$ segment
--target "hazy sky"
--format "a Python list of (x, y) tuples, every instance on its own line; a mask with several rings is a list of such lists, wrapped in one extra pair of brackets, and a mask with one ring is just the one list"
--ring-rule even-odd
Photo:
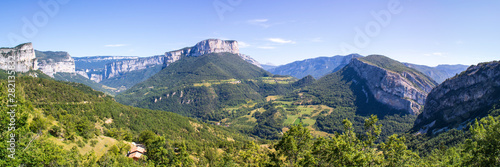
[(343, 55), (354, 52), (364, 55), (381, 54), (400, 61), (433, 66), (439, 64), (473, 64), (500, 59), (500, 1), (422, 0), (368, 0), (364, 1), (338, 0), (311, 1), (297, 0), (160, 0), (140, 1), (136, 0), (5, 0), (0, 7), (0, 47), (11, 47), (24, 42), (32, 42), (36, 50), (67, 51), (74, 57), (104, 55), (151, 56), (193, 45), (202, 40), (210, 38), (230, 39), (240, 41), (240, 52), (251, 56), (261, 63), (285, 64), (298, 60), (323, 56)]

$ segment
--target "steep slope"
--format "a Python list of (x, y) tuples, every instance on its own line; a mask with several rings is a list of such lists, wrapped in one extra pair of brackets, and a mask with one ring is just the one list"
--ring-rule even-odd
[[(4, 47), (0, 48), (0, 68), (4, 70), (7, 70), (11, 65), (8, 64), (8, 62), (14, 62), (15, 64), (16, 65), (12, 67), (17, 71), (22, 72), (26, 72), (30, 70), (36, 70), (38, 69), (37, 65), (38, 65), (32, 43), (24, 43), (12, 48), (6, 48)], [(9, 57), (11, 57), (10, 61)]]
[(404, 63), (406, 66), (417, 70), (430, 77), (438, 83), (441, 83), (447, 79), (452, 77), (458, 74), (467, 69), (468, 66), (464, 65), (439, 65), (435, 67), (431, 67), (423, 65), (419, 65), (408, 63)]
[(258, 67), (247, 62), (237, 55), (229, 53), (213, 53), (195, 57), (191, 56), (185, 57), (171, 64), (155, 75), (143, 82), (138, 84), (116, 97), (117, 101), (124, 104), (145, 108), (164, 110), (171, 111), (188, 116), (212, 120), (217, 120), (221, 117), (215, 113), (220, 107), (230, 105), (235, 105), (252, 101), (260, 101), (264, 98), (258, 93), (259, 86), (256, 84), (258, 79), (273, 75)]
[(102, 70), (105, 66), (107, 64), (119, 61), (137, 59), (140, 57), (130, 56), (91, 56), (89, 57), (74, 57), (75, 63), (75, 68), (78, 70)]
[(310, 75), (315, 78), (319, 78), (327, 74), (337, 71), (349, 63), (351, 59), (361, 57), (360, 55), (354, 54), (343, 56), (323, 57), (313, 58), (300, 61), (296, 61), (288, 64), (279, 66), (268, 70), (270, 72), (274, 74), (283, 75), (289, 75), (298, 78), (302, 78), (308, 75)]
[(59, 72), (68, 73), (75, 73), (75, 63), (73, 59), (67, 52), (59, 51), (53, 52), (55, 51), (41, 51), (35, 50), (35, 54), (39, 63), (37, 65), (39, 70), (52, 77), (54, 77), (54, 73), (55, 74)]
[(144, 81), (157, 73), (163, 69), (165, 67), (162, 65), (152, 65), (145, 69), (129, 71), (113, 77), (105, 79), (103, 79), (98, 83), (114, 88), (115, 88), (119, 91), (116, 93), (120, 93), (126, 90), (139, 83)]
[(472, 121), (476, 118), (486, 116), (494, 104), (500, 103), (500, 62), (494, 61), (495, 62), (483, 63), (467, 68), (468, 69), (457, 76), (445, 81), (430, 92), (425, 104), (426, 106), (422, 114), (420, 114), (415, 122), (414, 130), (420, 130), (421, 133), (438, 133), (453, 128), (463, 128), (468, 122)]
[[(16, 138), (16, 150), (24, 150), (24, 152), (18, 151), (15, 157), (18, 161), (7, 161), (17, 165), (1, 163), (7, 166), (18, 166), (22, 164), (30, 166), (59, 164), (65, 166), (72, 166), (79, 163), (83, 166), (82, 162), (88, 161), (85, 157), (92, 157), (93, 161), (102, 161), (101, 156), (105, 158), (110, 155), (104, 155), (115, 146), (102, 143), (92, 145), (93, 141), (99, 142), (103, 139), (115, 141), (117, 143), (124, 139), (127, 144), (138, 138), (140, 133), (147, 130), (166, 138), (164, 144), (184, 143), (194, 152), (205, 147), (214, 147), (222, 143), (241, 144), (249, 141), (247, 137), (238, 133), (229, 131), (225, 128), (207, 124), (169, 112), (143, 109), (127, 106), (117, 103), (113, 99), (82, 84), (56, 81), (51, 78), (47, 79), (29, 77), (24, 74), (18, 73), (16, 85), (17, 98), (15, 131), (9, 131), (4, 126), (0, 132), (0, 138), (6, 141), (12, 133), (20, 137)], [(0, 71), (1, 80), (0, 94), (7, 95), (7, 89), (4, 71)], [(8, 113), (0, 116), (0, 121), (5, 122), (11, 119)], [(125, 155), (117, 154), (123, 160), (119, 163), (127, 163), (133, 160), (126, 161)], [(2, 142), (0, 147), (7, 148), (10, 143)], [(0, 107), (1, 111), (7, 113), (10, 108)], [(7, 149), (2, 149), (1, 153), (7, 156)], [(2, 106), (6, 106), (7, 101), (0, 102)]]
[(100, 83), (97, 83), (89, 79), (77, 74), (73, 73), (66, 73), (58, 72), (60, 73), (55, 73), (53, 76), (55, 80), (62, 81), (70, 82), (81, 83), (88, 86), (97, 91), (100, 91), (113, 96), (117, 94), (120, 90), (119, 90), (115, 88), (106, 86)]
[(405, 110), (411, 114), (418, 114), (424, 103), (428, 92), (429, 92), (438, 84), (427, 76), (413, 69), (407, 67), (401, 63), (384, 56), (378, 55), (372, 55), (362, 58), (354, 59), (350, 64), (361, 78), (368, 82), (368, 88), (373, 95), (375, 96), (376, 100), (393, 108), (400, 110)]
[(260, 67), (260, 64), (249, 56), (239, 53), (239, 49), (237, 41), (230, 40), (208, 39), (199, 42), (193, 46), (173, 51), (166, 52), (165, 54), (148, 57), (135, 57), (113, 56), (102, 56), (78, 58), (76, 59), (77, 69), (77, 73), (91, 80), (116, 89), (120, 92), (132, 87), (134, 85), (143, 81), (157, 73), (165, 67), (185, 57), (195, 57), (210, 53), (219, 53), (226, 52), (236, 54), (246, 61), (259, 67)]
[(339, 71), (327, 75), (321, 78), (314, 83), (295, 95), (294, 99), (301, 104), (322, 104), (333, 108), (333, 111), (319, 115), (316, 119), (315, 125), (321, 130), (330, 133), (343, 131), (342, 119), (350, 119), (358, 130), (363, 127), (362, 121), (372, 114), (378, 116), (383, 127), (382, 132), (383, 136), (395, 133), (402, 133), (408, 130), (412, 127), (412, 123), (421, 109), (426, 97), (426, 91), (430, 91), (435, 84), (432, 80), (415, 70), (411, 69), (396, 61), (384, 56), (376, 55), (370, 55), (370, 56), (352, 59), (350, 63)]

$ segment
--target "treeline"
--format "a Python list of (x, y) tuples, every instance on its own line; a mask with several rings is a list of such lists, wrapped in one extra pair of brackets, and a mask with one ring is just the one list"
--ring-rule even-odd
[[(259, 146), (252, 142), (246, 144), (242, 147), (224, 147), (224, 152), (210, 154), (204, 153), (186, 153), (182, 144), (175, 147), (164, 145), (163, 138), (153, 135), (149, 135), (153, 142), (159, 141), (162, 151), (157, 149), (147, 154), (154, 154), (153, 163), (169, 165), (226, 166), (323, 166), (327, 167), (334, 166), (496, 166), (500, 165), (500, 146), (495, 143), (500, 142), (500, 117), (488, 117), (476, 122), (470, 129), (471, 137), (453, 147), (433, 149), (427, 156), (420, 156), (419, 153), (408, 148), (405, 136), (391, 135), (383, 142), (379, 143), (375, 142), (379, 137), (381, 132), (381, 127), (376, 116), (372, 116), (363, 123), (363, 131), (359, 133), (354, 132), (352, 124), (348, 119), (343, 120), (344, 128), (344, 133), (336, 133), (332, 138), (313, 138), (308, 129), (299, 124), (290, 128), (281, 139), (270, 145), (263, 145)], [(180, 155), (202, 155), (202, 161), (193, 161), (185, 158), (181, 163), (178, 159)], [(163, 157), (163, 159), (156, 158)]]

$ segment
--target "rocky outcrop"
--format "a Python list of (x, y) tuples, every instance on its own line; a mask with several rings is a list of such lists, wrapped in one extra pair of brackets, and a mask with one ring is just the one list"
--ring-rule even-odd
[(90, 74), (90, 75), (89, 79), (98, 83), (102, 81), (103, 80), (103, 76), (100, 74)]
[(190, 51), (188, 56), (193, 56), (195, 57), (211, 53), (218, 53), (227, 52), (235, 54), (239, 54), (239, 49), (237, 41), (231, 40), (210, 39), (208, 39), (200, 42), (195, 45)]
[(431, 132), (436, 133), (451, 128), (456, 128), (477, 117), (486, 115), (487, 110), (491, 107), (492, 104), (499, 102), (500, 98), (500, 62), (496, 61), (495, 62), (483, 63), (470, 67), (459, 75), (445, 81), (430, 92), (425, 103), (425, 108), (422, 114), (421, 113), (415, 122), (415, 129), (421, 132)]
[[(0, 68), (4, 70), (9, 70), (7, 62), (11, 61), (15, 62), (15, 66), (14, 70), (18, 72), (26, 72), (32, 69), (34, 70), (38, 69), (37, 64), (37, 60), (35, 54), (35, 52), (33, 48), (32, 43), (25, 43), (17, 46), (13, 48), (0, 48), (0, 55), (1, 53), (0, 62)], [(12, 60), (8, 60), (10, 56)]]
[(404, 63), (406, 66), (417, 70), (430, 77), (435, 81), (438, 83), (441, 83), (447, 79), (452, 77), (466, 70), (468, 66), (464, 65), (456, 64), (458, 65), (447, 65), (445, 64), (439, 65), (435, 67), (431, 67), (423, 65), (419, 65), (408, 63)]
[(36, 55), (38, 59), (38, 69), (42, 71), (44, 73), (54, 78), (54, 74), (60, 72), (71, 73), (75, 73), (75, 63), (73, 58), (66, 52), (59, 51), (57, 52), (47, 51), (43, 52), (39, 51), (35, 51)]
[(368, 62), (363, 61), (358, 58), (352, 60), (348, 66), (353, 68), (356, 72), (366, 83), (369, 89), (374, 96), (376, 100), (393, 108), (399, 110), (404, 110), (411, 114), (415, 115), (419, 113), (426, 99), (428, 92), (432, 90), (433, 85), (423, 82), (424, 79), (421, 76), (410, 71), (404, 71), (400, 73), (374, 65)]
[(75, 62), (87, 62), (92, 63), (105, 61), (114, 60), (126, 60), (133, 59), (137, 59), (140, 57), (130, 56), (93, 56), (89, 57), (80, 57), (74, 58), (75, 60)]
[(128, 60), (120, 61), (107, 64), (105, 66), (103, 73), (102, 79), (105, 79), (113, 77), (118, 76), (123, 73), (132, 71), (145, 69), (152, 66), (164, 64), (165, 58), (165, 56), (159, 55), (161, 56), (156, 56), (143, 58)]

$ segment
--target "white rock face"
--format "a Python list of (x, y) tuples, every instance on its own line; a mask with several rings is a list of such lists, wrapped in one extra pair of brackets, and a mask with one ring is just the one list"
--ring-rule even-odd
[(156, 65), (160, 65), (164, 64), (165, 56), (161, 55), (162, 56), (157, 56), (142, 58), (129, 60), (114, 62), (106, 65), (103, 72), (104, 75), (102, 76), (101, 80), (117, 76), (123, 73), (132, 71), (145, 69), (152, 66)]
[(242, 59), (260, 68), (262, 68), (261, 64), (254, 59), (247, 55), (246, 55), (239, 53), (241, 54), (238, 54)]
[(38, 52), (36, 53), (40, 53), (46, 55), (51, 55), (49, 56), (43, 56), (45, 57), (38, 56), (38, 69), (40, 70), (44, 73), (52, 77), (55, 73), (60, 72), (71, 73), (75, 73), (75, 63), (73, 58), (66, 52), (53, 52), (49, 51), (45, 52)]
[(198, 43), (193, 47), (192, 48), (188, 56), (193, 56), (195, 57), (211, 53), (218, 53), (227, 52), (235, 54), (239, 54), (239, 49), (237, 41), (232, 40), (228, 40), (212, 39), (207, 39), (209, 40), (205, 40)]
[(101, 74), (90, 74), (90, 80), (94, 81), (98, 83), (103, 80), (101, 79), (103, 78)]
[[(488, 108), (499, 101), (500, 97), (500, 61), (492, 61), (494, 62), (481, 63), (477, 65), (470, 66), (467, 70), (460, 74), (445, 81), (433, 89), (428, 95), (423, 113), (419, 115), (415, 122), (415, 127), (425, 129), (429, 128), (434, 133), (439, 133), (439, 129), (444, 128), (456, 128), (462, 124), (466, 125), (468, 121), (473, 120), (479, 116), (487, 116)], [(433, 121), (440, 124), (426, 127), (424, 126)]]
[(90, 79), (86, 71), (81, 70), (77, 70), (76, 72), (75, 70), (76, 74), (78, 74), (88, 79)]
[(7, 57), (12, 56), (16, 65), (14, 70), (18, 72), (26, 72), (32, 69), (36, 70), (37, 68), (37, 60), (35, 54), (35, 52), (33, 48), (32, 43), (25, 43), (17, 46), (13, 48), (0, 48), (0, 55), (1, 53), (0, 62), (0, 68), (4, 70), (9, 70), (6, 68), (8, 68), (7, 64), (9, 61)]
[(187, 48), (186, 48), (174, 51), (168, 52), (165, 53), (165, 64), (168, 65), (171, 63), (172, 63), (181, 59), (181, 57), (185, 56), (189, 54), (192, 48), (193, 47), (189, 47)]
[(401, 74), (394, 72), (369, 64), (357, 59), (353, 59), (349, 65), (351, 67), (355, 70), (362, 79), (366, 80), (370, 91), (374, 96), (376, 100), (395, 109), (402, 110), (406, 110), (409, 114), (417, 115), (425, 102), (428, 92), (432, 91), (432, 86), (422, 81), (420, 77), (411, 73), (405, 72)]

